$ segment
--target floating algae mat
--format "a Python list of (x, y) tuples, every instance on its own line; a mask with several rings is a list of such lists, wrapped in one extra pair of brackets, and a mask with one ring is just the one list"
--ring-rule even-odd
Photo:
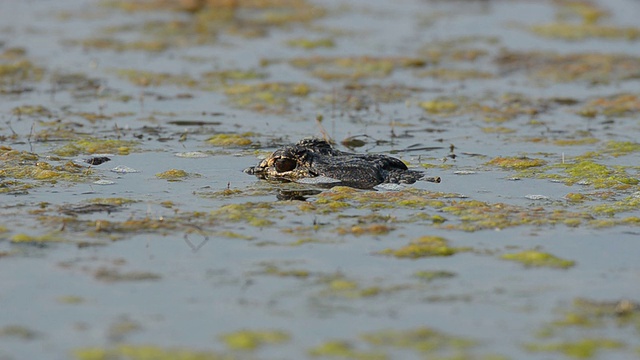
[[(1, 284), (0, 359), (471, 359), (632, 359), (640, 355), (640, 296), (638, 255), (640, 251), (640, 28), (637, 23), (640, 3), (633, 0), (479, 2), (403, 1), (238, 0), (176, 1), (153, 0), (61, 1), (37, 3), (8, 2), (0, 5), (0, 261)], [(324, 138), (340, 151), (394, 156), (412, 169), (443, 181), (391, 186), (377, 191), (260, 180), (243, 172), (282, 147), (308, 137)]]

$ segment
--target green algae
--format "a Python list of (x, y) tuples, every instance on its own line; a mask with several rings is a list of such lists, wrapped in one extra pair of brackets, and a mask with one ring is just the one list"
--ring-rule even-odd
[(13, 235), (10, 239), (11, 243), (18, 244), (37, 244), (56, 243), (60, 243), (69, 242), (66, 237), (62, 236), (63, 233), (55, 231), (56, 232), (51, 232), (41, 235), (29, 235), (24, 233), (20, 233)]
[(534, 167), (539, 167), (545, 165), (546, 161), (539, 159), (533, 159), (526, 157), (496, 157), (487, 162), (486, 165), (492, 165), (502, 167), (502, 168), (519, 170)]
[(492, 73), (470, 69), (436, 68), (438, 69), (427, 70), (418, 72), (416, 76), (423, 77), (428, 77), (440, 80), (449, 81), (460, 81), (474, 79), (490, 79), (495, 77)]
[(343, 80), (356, 80), (370, 78), (383, 78), (391, 75), (393, 71), (401, 69), (407, 69), (424, 67), (427, 64), (421, 58), (397, 57), (371, 57), (367, 56), (353, 57), (329, 57), (313, 56), (315, 57), (295, 58), (288, 62), (294, 67), (306, 70), (313, 76), (326, 81)]
[(74, 141), (54, 150), (53, 153), (59, 156), (70, 157), (82, 154), (109, 153), (116, 153), (120, 155), (127, 155), (132, 151), (134, 151), (139, 142), (131, 140), (107, 139), (87, 138)]
[(589, 359), (594, 357), (600, 352), (604, 350), (615, 350), (624, 348), (625, 344), (619, 341), (605, 338), (586, 338), (582, 340), (539, 344), (541, 343), (533, 343), (525, 344), (524, 347), (527, 351), (534, 352), (551, 352), (563, 354), (563, 355), (578, 359)]
[(268, 203), (246, 203), (242, 204), (232, 204), (224, 205), (217, 209), (211, 211), (210, 215), (215, 219), (221, 221), (244, 222), (255, 227), (263, 227), (272, 226), (275, 220), (282, 217), (272, 205)]
[(367, 225), (356, 225), (349, 227), (340, 227), (335, 230), (341, 235), (350, 234), (358, 236), (363, 235), (384, 235), (389, 233), (393, 228), (385, 224), (371, 224)]
[(234, 357), (211, 351), (200, 351), (184, 348), (165, 348), (154, 345), (127, 345), (125, 344), (110, 348), (94, 347), (87, 347), (75, 349), (73, 352), (74, 358), (78, 360), (146, 360), (150, 359), (159, 360), (172, 360), (176, 359), (185, 360), (229, 360)]
[(619, 117), (632, 116), (640, 111), (640, 97), (636, 94), (623, 93), (617, 95), (592, 99), (585, 106), (580, 109), (577, 113), (585, 117), (592, 118), (598, 115), (603, 115), (609, 117)]
[(608, 141), (605, 145), (603, 152), (612, 156), (617, 157), (626, 155), (640, 151), (640, 143), (628, 141)]
[(383, 330), (361, 334), (361, 338), (366, 342), (377, 347), (391, 347), (409, 349), (421, 353), (433, 353), (440, 350), (463, 350), (468, 349), (476, 345), (475, 341), (464, 338), (449, 335), (431, 328), (424, 327), (405, 330)]
[(206, 142), (214, 146), (229, 147), (239, 147), (251, 145), (252, 141), (249, 137), (253, 135), (252, 133), (237, 134), (233, 133), (227, 134), (217, 134), (211, 137)]
[(160, 179), (164, 179), (168, 180), (173, 181), (179, 180), (185, 178), (190, 175), (185, 171), (180, 169), (169, 169), (169, 170), (159, 173), (158, 172), (155, 176)]
[(611, 82), (635, 79), (640, 71), (639, 57), (629, 55), (602, 53), (578, 53), (560, 54), (548, 52), (535, 52), (503, 51), (501, 55), (496, 59), (496, 63), (504, 70), (510, 71), (519, 70), (527, 73), (536, 80), (548, 80), (554, 82), (565, 82), (584, 81), (596, 84), (606, 84)]
[[(597, 189), (610, 188), (623, 190), (628, 189), (640, 183), (638, 179), (628, 175), (623, 168), (613, 168), (589, 160), (585, 160), (576, 163), (557, 165), (557, 167), (561, 167), (569, 177), (563, 180), (568, 185), (572, 185), (576, 183), (588, 184)], [(622, 145), (620, 148), (625, 150), (631, 148), (627, 145)]]
[(310, 86), (304, 83), (266, 82), (261, 83), (247, 84), (242, 83), (234, 84), (229, 84), (224, 87), (224, 92), (227, 96), (232, 104), (240, 108), (245, 108), (256, 112), (277, 113), (282, 113), (287, 111), (291, 106), (291, 100), (295, 98), (305, 98), (312, 90)]
[(7, 337), (20, 339), (25, 340), (33, 340), (41, 336), (41, 333), (24, 326), (20, 325), (7, 325), (0, 328), (0, 338), (4, 338)]
[(563, 259), (555, 256), (551, 254), (534, 250), (527, 250), (517, 253), (508, 253), (501, 256), (502, 259), (519, 262), (528, 267), (544, 267), (566, 269), (573, 267), (575, 265), (575, 261)]
[(385, 360), (389, 359), (389, 356), (379, 351), (365, 351), (357, 350), (354, 345), (349, 342), (342, 340), (330, 340), (309, 349), (308, 354), (313, 357), (325, 357), (364, 360)]
[(637, 40), (640, 36), (640, 28), (632, 27), (626, 27), (610, 26), (587, 23), (578, 24), (565, 22), (555, 22), (551, 23), (541, 24), (531, 26), (530, 30), (537, 35), (550, 38), (556, 38), (575, 41), (591, 38), (619, 39), (628, 40)]
[(420, 279), (424, 281), (430, 282), (434, 280), (441, 279), (446, 279), (455, 277), (456, 275), (455, 273), (447, 271), (418, 271), (413, 274), (413, 276)]
[(107, 282), (127, 282), (150, 281), (154, 281), (159, 280), (163, 277), (159, 274), (143, 271), (133, 271), (123, 272), (119, 270), (111, 268), (104, 267), (100, 267), (95, 271), (93, 275), (96, 280)]
[(450, 256), (460, 251), (465, 251), (461, 248), (453, 248), (448, 245), (448, 241), (444, 238), (436, 236), (423, 236), (413, 240), (408, 245), (395, 249), (387, 249), (377, 252), (380, 254), (393, 256), (399, 258), (408, 258), (415, 259), (424, 257), (439, 256)]
[(241, 330), (235, 332), (227, 333), (220, 335), (220, 338), (230, 350), (239, 350), (252, 351), (256, 350), (260, 347), (267, 345), (273, 345), (282, 344), (291, 341), (291, 335), (285, 331), (275, 330)]
[(319, 48), (331, 48), (335, 47), (335, 43), (333, 39), (329, 38), (314, 39), (299, 38), (295, 39), (287, 40), (286, 44), (291, 47), (301, 48), (307, 50)]

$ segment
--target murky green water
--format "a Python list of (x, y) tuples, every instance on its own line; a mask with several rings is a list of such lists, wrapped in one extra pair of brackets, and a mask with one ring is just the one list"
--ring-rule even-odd
[[(317, 1), (36, 1), (0, 4), (0, 279), (0, 359), (48, 358), (53, 359), (285, 359), (318, 358), (375, 359), (521, 359), (576, 358), (627, 359), (640, 357), (639, 172), (640, 55), (637, 1)], [(363, 191), (337, 187), (307, 197), (306, 201), (280, 200), (284, 191), (308, 190), (300, 185), (266, 183), (241, 172), (278, 147), (311, 136), (332, 138), (342, 150), (392, 154), (430, 175), (442, 177), (442, 184), (419, 182), (396, 191)], [(92, 167), (84, 160), (105, 155), (112, 160)]]

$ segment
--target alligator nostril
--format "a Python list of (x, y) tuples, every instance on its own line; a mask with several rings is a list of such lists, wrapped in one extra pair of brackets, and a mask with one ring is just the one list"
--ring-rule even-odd
[(279, 173), (290, 171), (296, 168), (297, 164), (295, 160), (288, 158), (279, 158), (274, 163), (276, 171)]

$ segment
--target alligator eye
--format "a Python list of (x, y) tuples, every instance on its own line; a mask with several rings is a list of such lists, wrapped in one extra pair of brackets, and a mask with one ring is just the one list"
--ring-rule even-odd
[(280, 173), (290, 171), (296, 168), (296, 161), (292, 159), (288, 158), (280, 158), (275, 161), (275, 168), (278, 173)]

